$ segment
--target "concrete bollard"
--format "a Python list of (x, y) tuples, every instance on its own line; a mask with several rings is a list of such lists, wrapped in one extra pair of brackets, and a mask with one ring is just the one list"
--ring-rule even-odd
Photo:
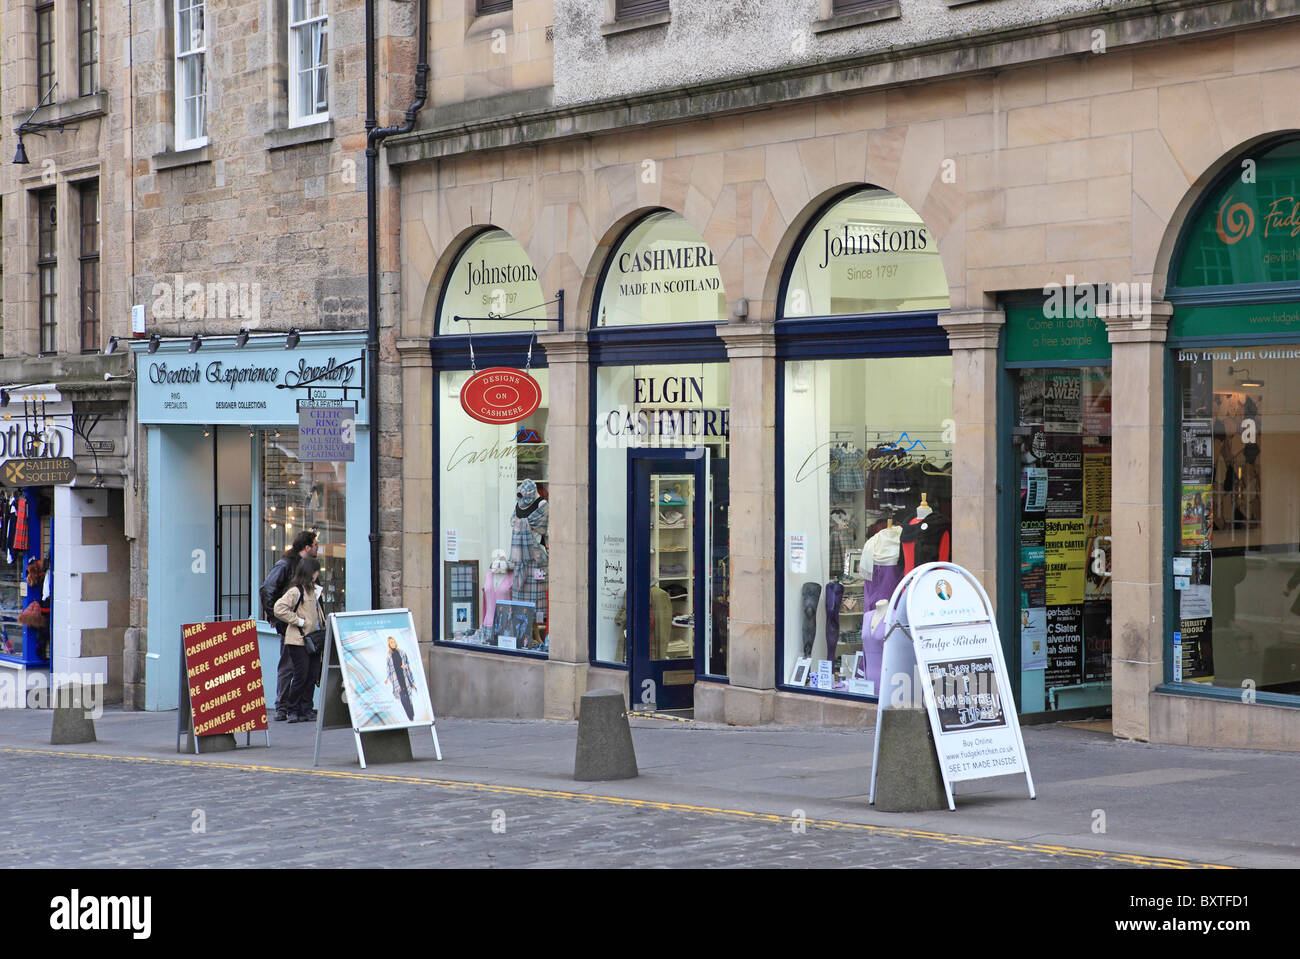
[[(51, 743), (55, 745), (88, 743), (97, 741), (93, 717), (88, 714), (86, 703), (93, 701), (86, 696), (84, 687), (80, 685), (68, 685), (55, 691)], [(99, 702), (103, 699), (95, 699), (94, 702)]]
[(639, 775), (625, 702), (621, 691), (608, 689), (588, 692), (580, 696), (580, 708), (574, 775), (576, 781), (601, 781), (634, 778)]
[(877, 721), (880, 725), (879, 767), (875, 772), (875, 799), (873, 809), (884, 812), (913, 812), (948, 809), (948, 804), (926, 709), (888, 708), (877, 712)]

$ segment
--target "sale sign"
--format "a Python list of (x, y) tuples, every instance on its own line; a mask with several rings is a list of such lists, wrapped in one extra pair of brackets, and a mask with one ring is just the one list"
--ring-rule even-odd
[(187, 681), (196, 736), (268, 730), (267, 715), (255, 621), (248, 620), (190, 624), (182, 626)]
[(462, 407), (473, 419), (490, 424), (510, 424), (525, 419), (539, 408), (542, 398), (541, 385), (525, 371), (502, 367), (494, 367), (482, 371), (470, 377), (461, 388), (460, 397)]

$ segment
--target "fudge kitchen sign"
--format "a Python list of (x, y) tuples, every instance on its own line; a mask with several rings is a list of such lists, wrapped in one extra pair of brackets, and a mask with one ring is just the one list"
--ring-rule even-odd
[(540, 407), (542, 396), (541, 385), (525, 371), (503, 367), (493, 367), (474, 374), (463, 385), (460, 392), (461, 407), (474, 419), (487, 424), (512, 424), (527, 418)]

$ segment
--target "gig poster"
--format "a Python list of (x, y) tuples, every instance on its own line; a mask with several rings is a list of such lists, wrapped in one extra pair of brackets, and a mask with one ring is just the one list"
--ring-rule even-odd
[(1110, 512), (1111, 490), (1111, 456), (1107, 454), (1093, 454), (1085, 453), (1083, 457), (1083, 500), (1082, 513), (1087, 514), (1098, 514)]
[(1045, 550), (1046, 578), (1046, 605), (1050, 607), (1080, 604), (1084, 601), (1087, 530), (1083, 520), (1064, 519), (1060, 520), (1049, 519), (1046, 523)]
[(1211, 419), (1189, 419), (1183, 421), (1181, 431), (1181, 475), (1183, 484), (1200, 485), (1208, 485), (1212, 483), (1213, 467), (1213, 451), (1211, 425)]
[(1081, 370), (1048, 370), (1043, 372), (1043, 416), (1044, 430), (1049, 433), (1060, 433), (1077, 434), (1082, 432), (1082, 412), (1081, 401), (1082, 389)]
[(1182, 643), (1175, 645), (1175, 651), (1181, 650), (1181, 660), (1182, 680), (1202, 679), (1213, 675), (1212, 640), (1212, 618), (1198, 618), (1181, 620), (1180, 627)]
[(1018, 425), (1023, 427), (1034, 426), (1041, 426), (1043, 419), (1044, 400), (1043, 395), (1044, 382), (1041, 373), (1034, 371), (1025, 371), (1020, 374), (1017, 393), (1017, 415)]
[(1046, 608), (1021, 608), (1021, 670), (1043, 669), (1047, 664)]
[(1083, 434), (1090, 436), (1109, 436), (1111, 432), (1111, 381), (1109, 369), (1090, 368), (1083, 371), (1082, 424)]
[(1191, 561), (1191, 573), (1184, 589), (1178, 591), (1180, 610), (1180, 619), (1186, 620), (1207, 619), (1213, 616), (1212, 601), (1212, 553), (1206, 550), (1191, 553), (1189, 557)]
[(1080, 604), (1065, 606), (1049, 606), (1046, 614), (1048, 648), (1047, 652), (1048, 660), (1045, 675), (1045, 688), (1076, 685), (1083, 681), (1083, 657), (1082, 642), (1083, 608)]
[(1084, 601), (1109, 600), (1112, 592), (1112, 540), (1109, 513), (1085, 515), (1086, 544), (1085, 567), (1085, 586)]
[(1048, 495), (1046, 510), (1047, 518), (1058, 517), (1081, 518), (1083, 509), (1084, 478), (1082, 436), (1075, 434), (1049, 434), (1046, 438), (1046, 451), (1043, 462), (1048, 471)]
[(1198, 551), (1212, 549), (1213, 517), (1211, 491), (1210, 484), (1191, 484), (1183, 483), (1182, 487), (1181, 510), (1181, 549), (1188, 551)]

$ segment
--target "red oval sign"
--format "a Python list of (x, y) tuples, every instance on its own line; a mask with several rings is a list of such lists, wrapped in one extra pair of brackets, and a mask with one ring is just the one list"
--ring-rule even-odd
[(540, 384), (526, 372), (510, 368), (497, 367), (484, 370), (470, 377), (461, 388), (460, 397), (462, 407), (473, 419), (490, 424), (509, 424), (525, 419), (539, 408), (542, 399)]

